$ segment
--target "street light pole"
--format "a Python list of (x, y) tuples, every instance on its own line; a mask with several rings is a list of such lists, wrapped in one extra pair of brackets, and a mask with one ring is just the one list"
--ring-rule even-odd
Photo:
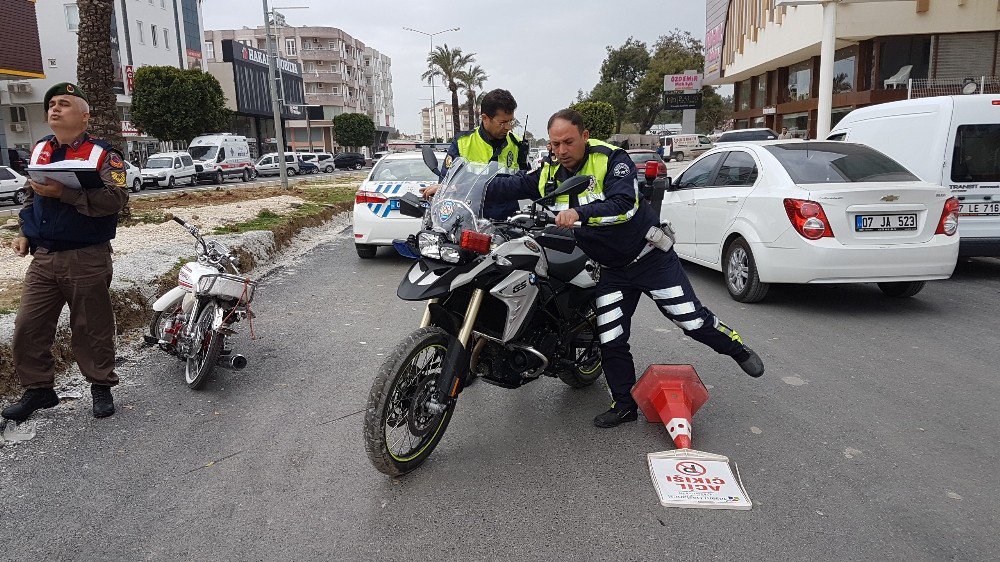
[[(404, 30), (410, 31), (425, 35), (430, 38), (430, 53), (433, 53), (434, 47), (434, 36), (443, 33), (453, 31), (459, 31), (461, 27), (457, 27), (436, 32), (430, 33), (407, 27), (403, 27)], [(432, 134), (437, 135), (436, 118), (436, 102), (434, 78), (435, 77), (431, 76), (430, 83), (432, 94)]]
[(278, 167), (280, 182), (283, 189), (289, 189), (284, 150), (284, 137), (281, 119), (281, 109), (277, 89), (276, 47), (272, 38), (270, 20), (270, 11), (268, 7), (268, 0), (262, 0), (263, 6), (265, 23), (266, 45), (268, 55), (269, 77), (269, 90), (272, 103), (272, 110), (277, 150)]

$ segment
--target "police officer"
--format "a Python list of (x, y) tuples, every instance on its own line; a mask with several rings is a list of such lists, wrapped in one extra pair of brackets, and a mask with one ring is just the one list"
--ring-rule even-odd
[[(458, 134), (448, 150), (440, 171), (442, 179), (455, 158), (462, 157), (471, 162), (486, 163), (497, 161), (500, 167), (511, 171), (531, 169), (527, 162), (528, 152), (527, 143), (517, 138), (512, 131), (517, 103), (509, 91), (502, 89), (494, 89), (483, 96), (481, 107), (481, 125), (471, 131)], [(484, 209), (484, 217), (494, 219), (502, 219), (513, 215), (517, 210), (517, 201), (495, 201), (486, 205)]]
[(745, 345), (737, 332), (722, 322), (698, 300), (674, 250), (662, 250), (648, 240), (662, 234), (657, 213), (639, 197), (636, 167), (623, 149), (590, 138), (579, 113), (569, 108), (554, 114), (547, 123), (553, 162), (546, 162), (533, 173), (494, 178), (488, 189), (486, 200), (514, 200), (539, 197), (575, 175), (593, 176), (594, 181), (586, 191), (576, 196), (561, 196), (551, 208), (559, 212), (555, 222), (562, 227), (572, 227), (577, 220), (583, 224), (576, 232), (577, 243), (586, 254), (602, 266), (596, 294), (597, 330), (601, 348), (603, 368), (613, 399), (612, 408), (593, 419), (597, 427), (611, 427), (637, 419), (637, 406), (630, 393), (635, 380), (635, 367), (628, 343), (632, 316), (642, 293), (651, 297), (662, 313), (688, 336), (735, 360), (745, 372), (754, 377), (762, 376), (765, 367), (758, 355)]
[(22, 256), (32, 253), (33, 258), (25, 277), (21, 303), (15, 321), (13, 340), (13, 363), (19, 381), (26, 390), (21, 400), (0, 412), (7, 419), (22, 421), (38, 409), (55, 407), (60, 400), (54, 390), (54, 361), (51, 351), (61, 310), (65, 304), (69, 304), (72, 349), (83, 376), (90, 382), (94, 417), (107, 417), (115, 412), (111, 388), (120, 381), (115, 373), (115, 319), (109, 289), (112, 277), (111, 240), (115, 237), (118, 215), (129, 200), (122, 154), (105, 141), (89, 136), (86, 132), (90, 116), (87, 96), (76, 84), (60, 83), (49, 89), (44, 97), (48, 123), (54, 134), (41, 139), (32, 149), (30, 166), (41, 166), (67, 160), (78, 161), (76, 167), (91, 171), (76, 174), (81, 186), (78, 190), (49, 178), (44, 183), (29, 180), (28, 196), (20, 213), (21, 233), (12, 243), (13, 251)]

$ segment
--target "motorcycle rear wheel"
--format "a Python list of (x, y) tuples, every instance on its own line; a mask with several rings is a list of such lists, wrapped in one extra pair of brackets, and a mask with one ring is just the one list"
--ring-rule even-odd
[(373, 466), (382, 473), (392, 476), (399, 476), (415, 470), (426, 460), (443, 437), (452, 416), (454, 403), (441, 412), (435, 413), (427, 408), (427, 398), (436, 391), (436, 383), (444, 358), (449, 340), (447, 333), (436, 327), (427, 327), (416, 330), (399, 343), (380, 368), (371, 388), (364, 423), (364, 438), (366, 451)]
[(197, 329), (200, 335), (200, 345), (198, 353), (193, 357), (187, 359), (185, 369), (185, 381), (190, 389), (198, 389), (213, 371), (224, 346), (225, 336), (214, 331), (212, 326), (217, 306), (216, 302), (208, 302), (200, 311), (197, 318)]

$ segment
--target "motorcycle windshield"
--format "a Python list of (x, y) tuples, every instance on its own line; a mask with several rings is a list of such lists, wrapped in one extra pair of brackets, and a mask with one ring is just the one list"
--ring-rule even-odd
[(493, 227), (490, 221), (483, 218), (482, 213), (485, 199), (487, 184), (500, 172), (498, 162), (491, 162), (487, 164), (471, 162), (461, 157), (454, 160), (442, 182), (442, 186), (434, 195), (430, 210), (431, 226), (433, 230), (445, 233), (452, 242), (456, 242), (460, 239), (462, 231), (467, 230), (492, 234)]

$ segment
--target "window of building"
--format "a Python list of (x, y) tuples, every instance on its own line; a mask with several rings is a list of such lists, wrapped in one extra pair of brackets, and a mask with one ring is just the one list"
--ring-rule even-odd
[(289, 38), (285, 40), (285, 53), (288, 55), (293, 56), (297, 55), (297, 44), (295, 38)]
[(754, 103), (754, 107), (764, 107), (768, 103), (766, 98), (767, 80), (767, 72), (757, 77)]
[(739, 103), (738, 110), (742, 111), (750, 108), (751, 94), (751, 84), (749, 79), (740, 82), (738, 86), (739, 90)]
[(165, 1), (166, 0), (160, 0), (160, 5), (162, 9), (164, 9), (166, 8)]
[(331, 93), (335, 95), (339, 95), (339, 89), (337, 86), (335, 86), (331, 88)]
[(140, 19), (136, 21), (138, 31), (137, 36), (138, 40), (140, 44), (145, 44), (145, 37), (143, 23)]
[(855, 91), (857, 87), (855, 67), (857, 58), (858, 46), (851, 46), (837, 51), (836, 50), (833, 75), (833, 93), (838, 93)]
[(78, 31), (79, 25), (79, 13), (78, 6), (75, 4), (67, 4), (64, 6), (67, 29), (70, 31)]
[(164, 47), (168, 50), (170, 49), (169, 38), (169, 28), (163, 28), (163, 33)]
[(880, 65), (879, 79), (872, 87), (880, 89), (887, 87), (892, 88), (906, 85), (908, 79), (927, 78), (931, 55), (931, 36), (898, 36), (884, 39), (879, 41), (879, 53)]
[(211, 59), (209, 60), (214, 60), (215, 56), (214, 51), (214, 43), (209, 41), (204, 42), (203, 48), (206, 58)]
[(26, 112), (24, 107), (20, 106), (10, 106), (10, 119), (12, 123), (22, 123), (27, 122)]
[(803, 62), (790, 66), (788, 70), (787, 97), (789, 101), (802, 100), (811, 98), (811, 73), (812, 65), (811, 61), (803, 61)]
[(809, 115), (807, 112), (787, 114), (782, 116), (781, 127), (788, 129), (788, 133), (794, 138), (808, 138)]
[(337, 50), (337, 42), (334, 40), (330, 40), (328, 43), (328, 49), (331, 50)]
[(316, 63), (311, 61), (307, 61), (304, 65), (304, 71), (308, 72), (312, 72), (315, 73), (316, 71)]
[(157, 25), (151, 24), (150, 28), (151, 42), (154, 47), (158, 46), (158, 30)]

